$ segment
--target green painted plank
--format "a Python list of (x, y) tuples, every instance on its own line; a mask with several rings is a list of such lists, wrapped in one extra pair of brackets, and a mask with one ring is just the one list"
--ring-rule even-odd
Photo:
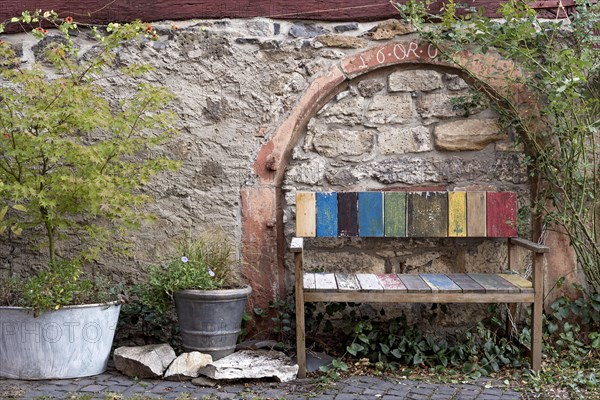
[(406, 192), (386, 192), (384, 196), (384, 216), (385, 236), (390, 237), (406, 237)]
[(447, 237), (448, 233), (448, 201), (447, 192), (409, 192), (407, 195), (407, 237)]

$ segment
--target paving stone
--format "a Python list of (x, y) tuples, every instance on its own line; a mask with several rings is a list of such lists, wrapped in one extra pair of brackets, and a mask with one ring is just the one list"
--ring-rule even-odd
[(418, 387), (410, 390), (410, 393), (413, 394), (431, 395), (435, 390), (435, 388), (428, 388), (422, 387)]
[(408, 400), (428, 400), (430, 397), (430, 395), (421, 394), (413, 393), (409, 393), (405, 398)]
[(356, 394), (341, 393), (336, 396), (335, 395), (335, 400), (354, 400), (357, 398)]
[(89, 385), (79, 390), (82, 392), (91, 392), (93, 393), (105, 391), (107, 388), (108, 387), (104, 385), (92, 384), (94, 385)]

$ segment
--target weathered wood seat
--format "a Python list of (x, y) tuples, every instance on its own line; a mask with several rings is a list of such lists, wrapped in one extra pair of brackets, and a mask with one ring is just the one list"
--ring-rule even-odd
[[(295, 253), (295, 279), (297, 356), (300, 377), (305, 377), (306, 370), (304, 302), (433, 303), (529, 303), (533, 306), (531, 357), (532, 368), (537, 371), (541, 363), (541, 331), (543, 300), (543, 257), (549, 248), (516, 236), (516, 194), (509, 192), (353, 192), (328, 193), (298, 192), (296, 198), (296, 237), (292, 239), (291, 251)], [(398, 274), (346, 273), (308, 273), (304, 271), (304, 238), (343, 237), (348, 236), (410, 238), (445, 237), (479, 237), (502, 238), (507, 241), (510, 268), (517, 271), (516, 245), (534, 252), (532, 282), (512, 273)]]

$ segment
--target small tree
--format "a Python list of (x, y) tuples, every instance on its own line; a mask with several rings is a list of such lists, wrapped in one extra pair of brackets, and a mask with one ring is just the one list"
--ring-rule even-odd
[[(32, 233), (43, 233), (51, 263), (56, 259), (59, 248), (56, 243), (65, 237), (78, 238), (85, 244), (83, 256), (92, 260), (108, 244), (121, 243), (125, 229), (136, 225), (145, 214), (141, 207), (151, 199), (140, 190), (159, 171), (175, 169), (178, 163), (162, 157), (152, 156), (148, 149), (164, 142), (174, 134), (174, 114), (165, 107), (175, 97), (162, 87), (140, 82), (135, 79), (150, 70), (146, 65), (119, 65), (115, 51), (124, 43), (157, 39), (151, 26), (138, 22), (126, 24), (109, 24), (103, 31), (93, 28), (79, 31), (80, 35), (98, 42), (97, 46), (81, 57), (70, 33), (79, 28), (70, 16), (60, 20), (55, 12), (37, 13), (26, 12), (6, 23), (29, 27), (37, 25), (30, 33), (41, 39), (50, 35), (43, 26), (54, 25), (62, 39), (50, 42), (46, 49), (44, 66), (40, 63), (23, 67), (9, 42), (0, 41), (0, 84), (3, 88), (0, 96), (0, 203), (10, 206), (4, 222), (17, 235), (26, 230)], [(122, 77), (132, 85), (125, 87), (127, 94), (118, 100), (105, 95), (103, 85), (107, 77)], [(4, 29), (5, 24), (0, 24), (0, 34)]]
[[(445, 3), (442, 15), (431, 15), (428, 11), (428, 2), (411, 1), (403, 5), (395, 4), (403, 16), (414, 25), (424, 38), (436, 46), (442, 56), (473, 79), (481, 90), (487, 93), (492, 103), (502, 116), (507, 129), (517, 129), (525, 145), (529, 170), (540, 179), (532, 211), (543, 218), (548, 229), (559, 227), (567, 233), (578, 260), (595, 292), (600, 292), (600, 143), (598, 139), (600, 123), (600, 51), (598, 47), (598, 37), (592, 33), (600, 27), (600, 5), (578, 2), (575, 14), (562, 20), (544, 21), (537, 18), (537, 13), (524, 2), (512, 0), (500, 6), (503, 21), (495, 21), (482, 16), (475, 10), (462, 8), (452, 0)], [(493, 51), (516, 63), (520, 72), (507, 76), (492, 65), (485, 77), (466, 59), (452, 56), (465, 49), (480, 55)], [(506, 93), (500, 93), (483, 84), (482, 79), (505, 79)], [(516, 87), (525, 87), (533, 100), (523, 105), (511, 90)], [(439, 23), (425, 26), (426, 21), (435, 21)]]

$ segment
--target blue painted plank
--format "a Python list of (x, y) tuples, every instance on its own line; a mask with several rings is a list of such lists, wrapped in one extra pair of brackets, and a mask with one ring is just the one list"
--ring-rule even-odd
[(431, 286), (433, 292), (462, 292), (461, 288), (449, 278), (443, 274), (420, 274), (420, 276), (427, 284)]
[(364, 237), (380, 237), (384, 235), (383, 204), (383, 192), (360, 192), (358, 198), (359, 230), (359, 236)]
[(336, 237), (338, 233), (338, 202), (337, 193), (328, 193), (316, 192), (316, 233), (317, 237)]

